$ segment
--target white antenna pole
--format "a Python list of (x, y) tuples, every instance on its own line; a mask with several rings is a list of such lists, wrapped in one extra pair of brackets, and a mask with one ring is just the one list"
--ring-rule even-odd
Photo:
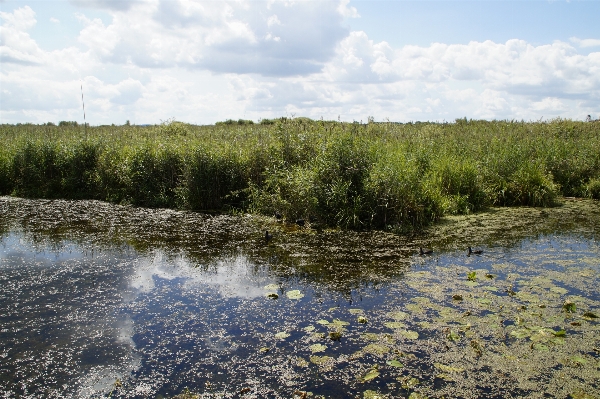
[(80, 80), (81, 86), (82, 106), (83, 110), (84, 122), (84, 131), (87, 138), (87, 127), (85, 111), (84, 99), (83, 94), (82, 83)]

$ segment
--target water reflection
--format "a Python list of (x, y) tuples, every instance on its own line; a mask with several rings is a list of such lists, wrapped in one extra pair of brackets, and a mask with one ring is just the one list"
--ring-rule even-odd
[[(370, 253), (362, 238), (345, 248), (328, 233), (280, 236), (267, 247), (254, 232), (232, 233), (238, 244), (223, 236), (222, 254), (182, 239), (177, 246), (151, 240), (145, 243), (115, 238), (114, 230), (96, 230), (92, 235), (77, 229), (44, 229), (6, 223), (0, 245), (0, 373), (5, 397), (170, 397), (189, 389), (208, 397), (294, 397), (307, 392), (328, 397), (407, 397), (413, 393), (433, 397), (507, 397), (538, 395), (562, 397), (572, 394), (600, 395), (600, 327), (596, 320), (600, 313), (600, 247), (593, 234), (572, 232), (543, 234), (522, 238), (514, 245), (480, 245), (483, 254), (467, 257), (464, 248), (439, 248), (430, 256), (408, 255), (395, 238), (377, 239)], [(327, 241), (334, 244), (321, 251), (307, 246)], [(265, 296), (276, 291), (276, 300)]]
[(236, 255), (222, 259), (218, 259), (208, 265), (201, 265), (184, 254), (169, 255), (162, 249), (157, 249), (148, 255), (142, 256), (136, 260), (134, 274), (131, 279), (131, 286), (142, 293), (149, 293), (156, 288), (156, 281), (163, 279), (170, 281), (178, 279), (184, 283), (180, 285), (183, 291), (196, 289), (200, 286), (205, 286), (211, 290), (215, 290), (218, 295), (225, 298), (237, 297), (244, 298), (255, 298), (264, 296), (265, 292), (263, 287), (275, 281), (268, 265), (257, 265), (242, 254)]

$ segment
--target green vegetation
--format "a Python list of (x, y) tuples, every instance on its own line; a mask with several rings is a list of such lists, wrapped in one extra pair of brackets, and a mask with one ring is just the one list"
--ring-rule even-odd
[(0, 125), (0, 194), (44, 198), (86, 198), (153, 207), (169, 207), (208, 211), (247, 211), (271, 215), (277, 212), (290, 221), (301, 218), (326, 225), (354, 229), (384, 228), (407, 231), (428, 225), (444, 215), (472, 213), (491, 205), (552, 206), (559, 195), (600, 198), (600, 124), (557, 119), (549, 122), (481, 121), (459, 119), (454, 123), (372, 123), (367, 124), (314, 121), (307, 118), (280, 118), (254, 124), (244, 120), (223, 122), (213, 126), (197, 126), (171, 120), (156, 126), (101, 126), (84, 128), (76, 123), (7, 125)]

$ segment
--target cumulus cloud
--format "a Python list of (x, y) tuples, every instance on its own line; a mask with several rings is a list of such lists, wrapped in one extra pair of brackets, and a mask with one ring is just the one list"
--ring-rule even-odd
[[(358, 17), (358, 12), (345, 0), (334, 2), (295, 1), (218, 1), (155, 0), (143, 2), (116, 2), (95, 0), (75, 2), (80, 6), (77, 17), (81, 24), (77, 45), (53, 51), (43, 51), (31, 36), (37, 17), (32, 7), (25, 6), (10, 12), (0, 12), (0, 69), (2, 104), (0, 115), (3, 121), (47, 121), (52, 114), (56, 120), (77, 120), (81, 112), (79, 85), (83, 80), (88, 120), (94, 123), (123, 122), (128, 119), (140, 123), (153, 123), (172, 118), (198, 123), (209, 123), (230, 118), (260, 119), (294, 114), (318, 118), (366, 121), (368, 116), (375, 116), (377, 120), (453, 120), (458, 117), (494, 119), (537, 119), (541, 116), (583, 118), (600, 107), (600, 52), (581, 52), (580, 48), (594, 48), (596, 39), (573, 39), (537, 45), (522, 40), (470, 42), (466, 44), (434, 43), (428, 45), (395, 47), (384, 41), (377, 42), (369, 38), (368, 32), (350, 31), (344, 27), (345, 18)], [(111, 18), (100, 20), (86, 15), (86, 7), (102, 7)]]
[(131, 0), (70, 0), (71, 3), (77, 6), (87, 8), (95, 8), (102, 9), (123, 11), (128, 10), (134, 5), (141, 1)]
[(319, 71), (334, 54), (337, 45), (349, 32), (340, 24), (349, 9), (344, 2), (288, 2), (284, 1), (262, 2), (241, 1), (223, 2), (205, 2), (178, 0), (157, 0), (153, 2), (132, 3), (130, 13), (114, 12), (112, 22), (106, 26), (99, 20), (88, 20), (81, 18), (85, 26), (79, 37), (79, 41), (104, 60), (117, 64), (132, 63), (141, 67), (183, 67), (195, 69), (207, 69), (216, 73), (253, 73), (268, 76), (308, 75)]
[(583, 48), (588, 47), (600, 47), (600, 39), (580, 39), (575, 37), (571, 37), (573, 38), (570, 38), (570, 41), (574, 43), (578, 46)]
[(33, 65), (40, 64), (43, 56), (42, 52), (36, 42), (30, 36), (27, 32), (36, 25), (37, 21), (35, 17), (35, 12), (28, 6), (16, 9), (13, 13), (4, 12), (0, 12), (0, 18), (2, 21), (0, 28), (0, 60), (4, 63), (12, 63), (24, 65)]

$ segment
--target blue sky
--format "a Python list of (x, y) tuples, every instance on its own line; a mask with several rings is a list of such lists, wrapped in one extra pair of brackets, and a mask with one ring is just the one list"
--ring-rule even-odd
[(0, 0), (0, 123), (83, 120), (80, 89), (83, 85), (87, 121), (92, 124), (155, 123), (171, 119), (206, 125), (220, 120), (242, 118), (255, 120), (283, 116), (304, 116), (319, 119), (411, 121), (452, 121), (457, 118), (538, 120), (558, 117), (583, 120), (588, 114), (600, 118), (600, 1), (365, 1), (247, 0), (227, 1), (153, 0), (132, 2), (124, 0), (66, 0), (56, 1)]

